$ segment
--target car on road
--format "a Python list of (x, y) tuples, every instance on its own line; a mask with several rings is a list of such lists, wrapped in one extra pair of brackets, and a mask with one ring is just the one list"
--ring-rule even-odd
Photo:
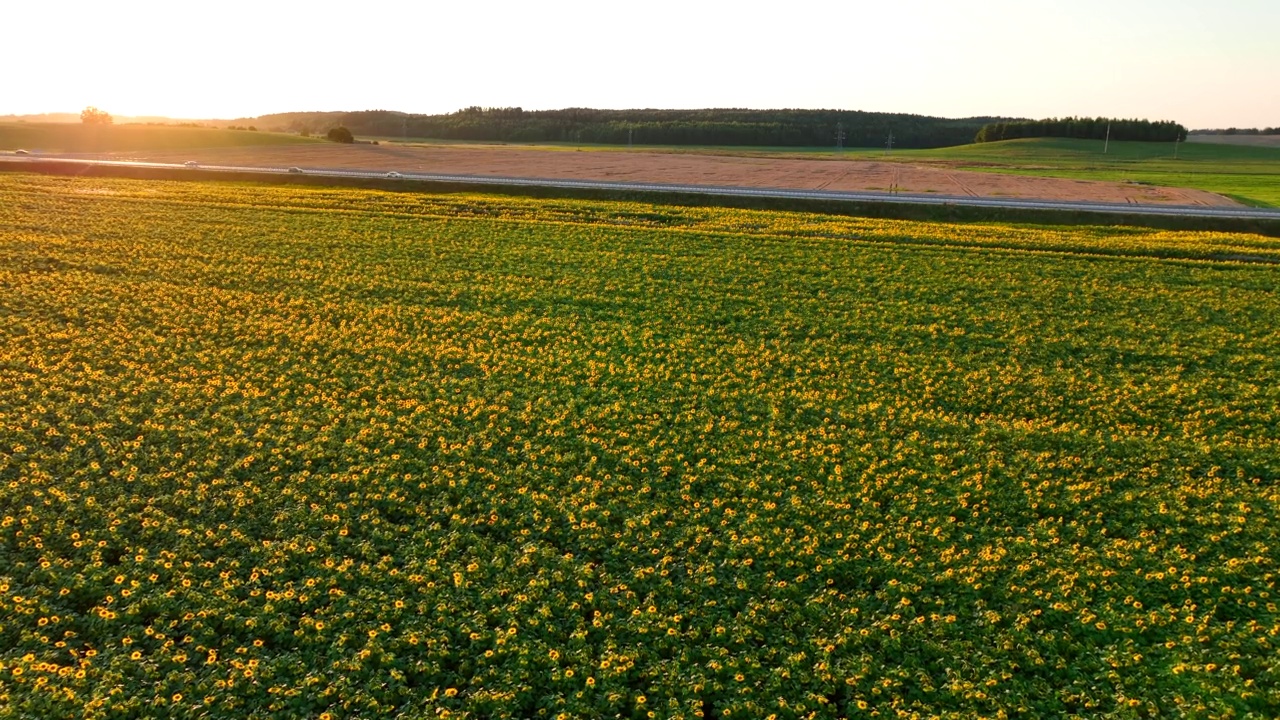
[(185, 167), (192, 168), (199, 167), (199, 163), (193, 160), (189, 160), (184, 163)]
[(395, 171), (391, 171), (386, 173), (385, 177), (392, 179), (400, 179), (404, 176), (400, 173)]
[(300, 174), (303, 172), (301, 168), (295, 166), (288, 168), (288, 172), (294, 174)]
[(13, 152), (13, 154), (18, 155), (27, 155), (31, 154), (27, 150), (23, 149), (18, 149)]

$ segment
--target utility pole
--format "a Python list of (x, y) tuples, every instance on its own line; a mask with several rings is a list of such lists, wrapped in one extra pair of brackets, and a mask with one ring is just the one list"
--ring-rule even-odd
[(1178, 152), (1180, 140), (1180, 136), (1176, 135), (1175, 137), (1174, 160), (1178, 159)]
[(836, 143), (836, 150), (839, 151), (843, 149), (843, 144), (846, 137), (842, 122), (837, 124), (837, 130), (835, 135)]
[(890, 154), (892, 148), (893, 142), (893, 135), (892, 131), (890, 131), (886, 145), (886, 155)]
[(628, 149), (632, 148), (633, 134), (633, 127), (629, 125), (628, 128)]
[(1109, 120), (1107, 127), (1106, 135), (1104, 143), (1104, 155), (1108, 153), (1109, 145), (1109, 139), (1111, 127), (1111, 123)]

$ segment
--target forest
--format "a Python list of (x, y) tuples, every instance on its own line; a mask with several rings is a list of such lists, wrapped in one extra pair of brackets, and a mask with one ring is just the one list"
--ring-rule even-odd
[(979, 143), (1024, 138), (1053, 137), (1103, 140), (1165, 142), (1185, 141), (1188, 131), (1183, 125), (1169, 121), (1154, 121), (1131, 119), (1066, 117), (1038, 120), (998, 121), (982, 126), (973, 141)]
[(993, 123), (1016, 122), (1007, 118), (987, 117), (951, 119), (908, 114), (834, 110), (792, 110), (712, 109), (690, 110), (606, 110), (582, 108), (536, 111), (513, 108), (469, 107), (450, 114), (425, 115), (388, 111), (286, 113), (243, 119), (269, 129), (320, 134), (339, 124), (364, 137), (413, 138), (498, 142), (552, 142), (635, 145), (711, 145), (789, 147), (886, 147), (891, 139), (893, 148), (932, 148), (969, 144), (980, 129)]

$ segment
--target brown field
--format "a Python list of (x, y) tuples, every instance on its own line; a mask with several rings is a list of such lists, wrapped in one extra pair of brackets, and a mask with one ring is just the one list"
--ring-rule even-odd
[(958, 196), (1122, 203), (1230, 206), (1237, 204), (1225, 197), (1204, 191), (1133, 184), (1010, 175), (957, 170), (944, 167), (858, 159), (821, 159), (754, 157), (637, 151), (603, 151), (531, 148), (515, 146), (455, 145), (429, 146), (308, 144), (292, 146), (233, 147), (198, 150), (112, 153), (101, 157), (166, 162), (198, 161), (203, 163), (254, 166), (378, 170), (500, 176), (796, 189), (922, 193)]
[(1193, 135), (1187, 136), (1187, 142), (1198, 143), (1238, 145), (1245, 146), (1280, 148), (1280, 135)]

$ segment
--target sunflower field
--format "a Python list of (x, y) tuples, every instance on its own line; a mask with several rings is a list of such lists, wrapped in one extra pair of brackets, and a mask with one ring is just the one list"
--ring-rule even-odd
[(926, 223), (654, 204), (3, 174), (0, 178), (0, 716), (19, 718), (517, 718), (1278, 717), (1280, 704), (1280, 241), (1258, 236), (1116, 228)]

